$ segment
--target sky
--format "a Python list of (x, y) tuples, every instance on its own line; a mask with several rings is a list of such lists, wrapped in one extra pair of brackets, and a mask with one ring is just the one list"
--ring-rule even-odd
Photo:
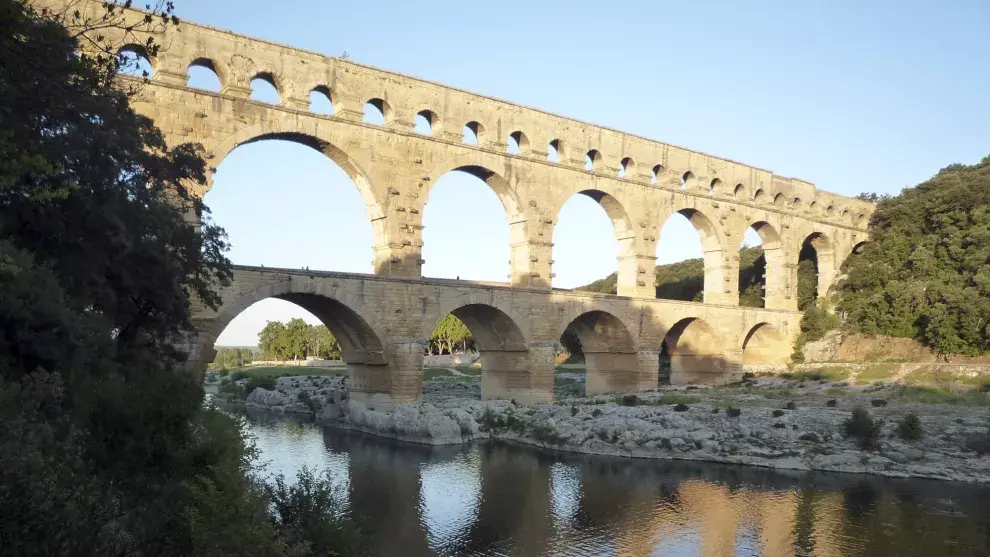
[[(351, 60), (523, 104), (741, 162), (814, 183), (818, 188), (851, 196), (864, 191), (894, 193), (925, 180), (950, 163), (974, 163), (990, 153), (990, 32), (990, 3), (984, 0), (920, 1), (836, 1), (552, 2), (322, 2), (241, 0), (235, 7), (222, 0), (176, 0), (176, 14), (186, 19), (335, 56), (347, 53)], [(327, 158), (300, 145), (268, 141), (237, 148), (220, 165), (206, 200), (216, 222), (228, 230), (234, 263), (371, 273), (371, 231), (360, 196), (350, 179)], [(508, 270), (508, 229), (499, 199), (481, 181), (453, 172), (437, 181), (424, 212), (424, 276), (505, 281)], [(616, 271), (614, 231), (603, 210), (589, 199), (577, 195), (564, 206), (553, 234), (555, 287), (572, 288)], [(217, 345), (255, 345), (264, 322), (300, 316), (315, 324), (317, 319), (285, 301), (267, 300), (254, 305), (229, 324)], [(664, 225), (658, 248), (659, 264), (701, 256), (698, 236), (684, 218), (676, 215)], [(194, 70), (190, 85), (209, 87), (209, 78)]]

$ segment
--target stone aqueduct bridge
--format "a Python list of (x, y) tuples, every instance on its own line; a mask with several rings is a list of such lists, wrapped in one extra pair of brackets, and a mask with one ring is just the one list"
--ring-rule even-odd
[[(662, 341), (673, 355), (672, 381), (721, 380), (745, 361), (785, 360), (798, 327), (796, 270), (801, 246), (809, 240), (817, 250), (820, 292), (827, 292), (842, 261), (865, 239), (871, 204), (815, 189), (813, 184), (731, 161), (435, 83), (187, 22), (157, 38), (166, 48), (150, 61), (155, 73), (134, 102), (138, 110), (154, 119), (171, 143), (200, 142), (213, 168), (240, 145), (266, 139), (292, 140), (324, 153), (349, 174), (364, 199), (373, 230), (375, 276), (238, 268), (218, 314), (201, 309), (196, 316), (203, 334), (189, 346), (195, 362), (212, 358), (212, 342), (230, 319), (253, 302), (272, 295), (298, 303), (324, 320), (343, 344), (354, 386), (372, 400), (413, 401), (419, 397), (424, 339), (440, 317), (451, 310), (469, 325), (483, 352), (485, 395), (547, 400), (553, 391), (551, 345), (571, 321), (577, 324), (588, 356), (590, 391), (644, 389), (657, 383), (657, 360)], [(507, 284), (492, 285), (421, 278), (423, 210), (436, 179), (456, 169), (481, 177), (501, 199), (510, 227), (511, 257)], [(552, 236), (559, 209), (573, 195), (585, 195), (597, 201), (612, 220), (618, 244), (618, 297), (550, 290), (553, 269)], [(704, 304), (655, 300), (654, 265), (660, 229), (674, 212), (689, 218), (701, 237), (705, 263)], [(761, 235), (767, 261), (765, 309), (738, 308), (738, 247), (749, 226)], [(207, 66), (218, 75), (223, 88), (217, 93), (186, 86), (190, 66)], [(278, 105), (249, 100), (251, 80), (264, 78), (279, 90)], [(313, 90), (329, 95), (336, 110), (331, 116), (310, 112), (308, 97)], [(383, 127), (362, 122), (366, 103), (382, 110)], [(425, 117), (431, 128), (429, 136), (413, 132), (416, 115)], [(476, 132), (476, 145), (463, 142), (464, 127)], [(89, 1), (86, 9), (99, 10), (99, 2)], [(510, 138), (519, 152), (508, 153)]]

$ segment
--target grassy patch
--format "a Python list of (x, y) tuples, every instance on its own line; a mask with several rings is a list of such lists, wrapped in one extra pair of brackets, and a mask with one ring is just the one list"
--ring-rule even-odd
[(848, 379), (850, 375), (849, 370), (841, 367), (823, 367), (818, 369), (780, 374), (781, 377), (801, 381), (814, 381), (825, 380), (837, 382), (838, 381), (844, 381)]
[(454, 374), (449, 370), (445, 368), (424, 368), (424, 380), (433, 380), (444, 379), (454, 377)]
[(663, 405), (694, 404), (700, 402), (701, 398), (697, 396), (687, 395), (676, 393), (663, 393), (654, 401), (642, 401), (647, 404)]
[(462, 373), (466, 375), (476, 376), (480, 376), (482, 374), (482, 370), (480, 366), (457, 366), (455, 369)]
[(878, 381), (891, 379), (895, 375), (896, 364), (889, 364), (887, 365), (877, 365), (871, 366), (860, 371), (857, 375), (857, 385), (861, 381)]
[(955, 392), (948, 389), (931, 386), (908, 385), (895, 388), (891, 393), (891, 397), (902, 402), (929, 404), (944, 404), (964, 406), (990, 406), (990, 393), (974, 390)]

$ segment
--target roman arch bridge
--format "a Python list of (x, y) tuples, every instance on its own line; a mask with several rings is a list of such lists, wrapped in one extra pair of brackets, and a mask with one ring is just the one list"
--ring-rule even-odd
[[(265, 139), (284, 139), (308, 146), (328, 156), (350, 176), (364, 200), (373, 231), (374, 275), (238, 267), (219, 312), (196, 308), (199, 333), (188, 343), (193, 362), (203, 365), (213, 357), (212, 342), (232, 317), (255, 301), (274, 296), (297, 303), (321, 318), (341, 341), (354, 388), (370, 400), (413, 401), (419, 397), (424, 342), (438, 319), (451, 311), (469, 326), (483, 353), (484, 394), (542, 401), (553, 394), (552, 348), (566, 326), (574, 324), (588, 353), (589, 391), (598, 392), (643, 389), (657, 384), (657, 361), (663, 345), (671, 355), (673, 382), (723, 381), (747, 362), (785, 362), (801, 318), (797, 310), (797, 263), (806, 241), (815, 246), (820, 293), (827, 292), (843, 260), (866, 238), (871, 204), (816, 189), (813, 184), (747, 165), (432, 82), (185, 21), (156, 39), (166, 47), (148, 60), (154, 71), (135, 98), (133, 106), (156, 122), (171, 143), (197, 142), (213, 169), (238, 146)], [(490, 284), (422, 278), (422, 213), (436, 179), (456, 169), (483, 178), (501, 201), (509, 222), (511, 251), (506, 283)], [(587, 195), (601, 206), (612, 221), (618, 246), (617, 296), (553, 290), (553, 228), (562, 205), (574, 195)], [(661, 225), (676, 212), (688, 218), (700, 235), (704, 254), (703, 303), (655, 300), (654, 268)], [(764, 309), (738, 307), (739, 251), (742, 235), (751, 226), (761, 235), (767, 263)], [(222, 83), (219, 91), (205, 91), (186, 85), (191, 66), (210, 68)], [(252, 101), (250, 83), (259, 77), (277, 88), (279, 104)], [(332, 100), (333, 114), (310, 112), (309, 97), (314, 90)], [(383, 126), (363, 122), (366, 105), (381, 111)], [(428, 134), (413, 127), (417, 117), (428, 122)], [(125, 47), (147, 58), (140, 43)], [(101, 10), (100, 2), (87, 1), (85, 10)], [(65, 0), (38, 0), (60, 6)]]

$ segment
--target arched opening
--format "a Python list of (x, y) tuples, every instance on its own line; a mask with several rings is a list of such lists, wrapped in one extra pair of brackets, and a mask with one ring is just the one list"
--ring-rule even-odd
[(733, 197), (736, 199), (746, 199), (746, 190), (744, 184), (738, 183), (735, 187), (733, 191)]
[(635, 340), (623, 322), (612, 314), (601, 311), (589, 311), (578, 316), (569, 323), (562, 335), (566, 334), (576, 338), (585, 359), (585, 395), (591, 395), (621, 392), (633, 392), (654, 387), (656, 377), (651, 373), (644, 377), (640, 371)]
[(414, 119), (414, 132), (423, 135), (432, 135), (439, 120), (436, 114), (429, 110), (421, 110), (416, 115)]
[(743, 351), (743, 366), (785, 365), (789, 362), (791, 350), (775, 327), (767, 323), (760, 323), (751, 329), (746, 336), (742, 347)]
[(650, 183), (655, 186), (658, 183), (660, 176), (664, 170), (662, 165), (658, 164), (652, 168), (651, 172)]
[(374, 270), (371, 264), (373, 246), (386, 244), (379, 205), (370, 185), (345, 154), (336, 147), (307, 136), (288, 134), (273, 134), (253, 138), (235, 148), (220, 161), (205, 200), (211, 209), (213, 218), (225, 228), (233, 245), (229, 255), (235, 264), (298, 269), (306, 267), (314, 269), (368, 273)]
[(670, 383), (674, 385), (697, 384), (720, 384), (728, 381), (728, 366), (724, 356), (724, 347), (710, 325), (700, 318), (687, 318), (679, 321), (670, 328), (662, 341), (661, 353), (665, 345), (669, 356)]
[(593, 171), (597, 169), (600, 165), (602, 157), (600, 153), (595, 149), (591, 149), (586, 153), (585, 162), (585, 170), (589, 171)]
[(629, 157), (624, 157), (620, 162), (618, 173), (618, 177), (623, 178), (633, 178), (635, 175), (635, 162)]
[(848, 209), (843, 209), (841, 213), (841, 216), (842, 220), (849, 220), (849, 217), (850, 213)]
[(117, 55), (118, 73), (136, 77), (150, 78), (156, 73), (150, 57), (145, 47), (138, 44), (130, 44), (122, 47), (118, 50)]
[(790, 207), (793, 210), (800, 210), (802, 202), (802, 200), (798, 197), (794, 197), (791, 202)]
[(671, 215), (661, 229), (657, 244), (656, 293), (657, 298), (700, 302), (716, 302), (724, 280), (722, 276), (723, 254), (717, 231), (709, 218), (696, 209), (682, 209)]
[[(454, 169), (435, 180), (429, 190), (422, 221), (423, 259), (422, 276), (443, 278), (481, 280), (505, 283), (509, 279), (510, 267), (507, 262), (516, 257), (525, 257), (524, 251), (526, 246), (525, 220), (518, 217), (521, 207), (510, 185), (494, 172), (479, 166), (467, 166)], [(520, 254), (512, 254), (511, 245), (519, 245)], [(521, 268), (526, 268), (525, 262), (520, 261)]]
[(330, 90), (326, 85), (319, 85), (309, 92), (309, 110), (316, 114), (334, 115), (335, 111)]
[(812, 200), (808, 205), (808, 212), (812, 214), (817, 214), (818, 210), (818, 205), (816, 201)]
[(484, 129), (482, 125), (475, 121), (466, 123), (462, 131), (462, 143), (470, 145), (479, 145), (481, 140)]
[(689, 171), (684, 173), (681, 177), (681, 182), (680, 186), (682, 191), (690, 189), (694, 189), (696, 184), (696, 180), (695, 175)]
[[(437, 357), (434, 368), (452, 369), (459, 372), (453, 377), (474, 376), (480, 359), (481, 397), (485, 399), (502, 398), (511, 398), (521, 393), (530, 394), (532, 383), (527, 340), (520, 327), (513, 318), (499, 308), (483, 303), (467, 303), (457, 307), (438, 322), (430, 336), (448, 344), (447, 357)], [(466, 349), (461, 350), (458, 343)], [(431, 366), (425, 365), (428, 371)]]
[(753, 224), (745, 230), (739, 250), (739, 305), (746, 307), (762, 307), (779, 309), (784, 307), (786, 278), (784, 272), (783, 250), (779, 234), (770, 224), (762, 221)]
[(263, 72), (258, 74), (251, 80), (250, 85), (251, 90), (250, 99), (271, 104), (280, 104), (280, 95), (273, 74)]
[(786, 198), (783, 193), (779, 193), (774, 196), (773, 203), (775, 206), (782, 207), (786, 204)]
[(829, 205), (825, 210), (825, 214), (829, 217), (833, 217), (835, 214), (835, 208), (833, 205)]
[(213, 61), (207, 58), (197, 58), (191, 62), (187, 70), (187, 86), (209, 91), (220, 92), (223, 86), (223, 84), (215, 65)]
[[(347, 373), (349, 394), (354, 399), (365, 401), (380, 401), (383, 395), (390, 398), (391, 389), (386, 340), (372, 323), (348, 304), (328, 295), (312, 293), (319, 286), (307, 281), (285, 281), (263, 286), (225, 304), (219, 310), (205, 336), (216, 339), (214, 345), (200, 348), (206, 358), (218, 348), (237, 346), (257, 347), (258, 359), (277, 358), (269, 361), (273, 367), (290, 362), (297, 365), (307, 360), (325, 356), (340, 360), (340, 364), (334, 365), (332, 361), (314, 368), (314, 375), (331, 375)], [(324, 332), (319, 325), (327, 327)]]
[(508, 154), (517, 155), (529, 153), (530, 148), (528, 139), (522, 131), (516, 131), (509, 134), (507, 141), (507, 150)]
[(719, 178), (715, 178), (710, 182), (709, 187), (708, 194), (711, 198), (711, 196), (718, 195), (722, 193), (722, 182)]
[(635, 231), (624, 207), (613, 196), (598, 190), (584, 190), (572, 196), (560, 207), (553, 232), (553, 285), (557, 287), (581, 289), (623, 295), (627, 287), (635, 285), (637, 279), (633, 269), (619, 269), (618, 260), (634, 257)]
[(547, 161), (554, 163), (559, 163), (562, 157), (561, 148), (561, 143), (559, 139), (555, 139), (550, 141), (548, 145), (547, 156)]
[(378, 126), (386, 126), (391, 120), (391, 107), (382, 99), (378, 98), (374, 98), (367, 101), (364, 106), (362, 121), (367, 124)]
[(797, 284), (798, 309), (802, 311), (817, 304), (820, 297), (827, 293), (834, 275), (833, 263), (834, 259), (834, 253), (831, 241), (827, 236), (821, 233), (813, 233), (804, 240), (798, 259)]
[(759, 188), (754, 192), (753, 199), (754, 201), (759, 203), (764, 201), (766, 196), (764, 190)]

